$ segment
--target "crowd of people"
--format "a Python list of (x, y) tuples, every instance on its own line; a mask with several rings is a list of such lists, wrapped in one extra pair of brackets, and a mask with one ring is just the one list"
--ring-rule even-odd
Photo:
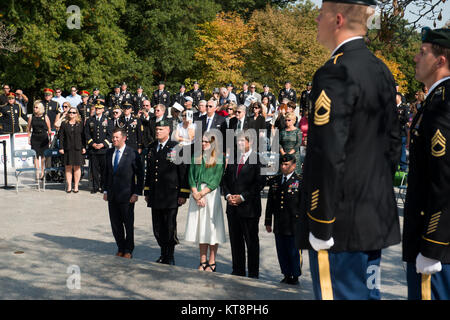
[[(178, 208), (189, 201), (185, 238), (199, 244), (199, 271), (216, 272), (219, 245), (226, 241), (224, 217), (226, 213), (231, 250), (233, 275), (259, 278), (259, 248), (258, 226), (262, 210), (261, 189), (269, 185), (264, 224), (267, 232), (274, 232), (278, 259), (284, 277), (281, 282), (294, 285), (301, 274), (301, 250), (307, 250), (314, 294), (317, 299), (380, 299), (382, 249), (402, 243), (409, 299), (450, 299), (450, 216), (448, 195), (450, 191), (450, 157), (446, 146), (450, 136), (450, 29), (423, 29), (421, 49), (414, 58), (416, 65), (416, 79), (424, 84), (425, 91), (417, 92), (415, 101), (407, 106), (388, 67), (370, 52), (364, 41), (368, 19), (373, 12), (374, 0), (325, 0), (319, 12), (317, 41), (332, 51), (330, 59), (317, 71), (299, 100), (288, 80), (276, 99), (268, 86), (259, 94), (254, 84), (244, 83), (242, 92), (235, 94), (231, 84), (213, 90), (211, 99), (206, 99), (197, 82), (186, 94), (184, 85), (173, 97), (160, 82), (159, 88), (147, 97), (139, 86), (136, 95), (128, 92), (124, 83), (104, 100), (95, 89), (93, 95), (83, 90), (78, 98), (75, 86), (65, 101), (55, 92), (62, 105), (53, 99), (53, 89), (44, 89), (44, 100), (34, 102), (33, 115), (27, 119), (14, 93), (6, 86), (1, 109), (2, 131), (16, 133), (20, 117), (27, 121), (31, 145), (41, 153), (49, 141), (49, 130), (56, 129), (59, 150), (66, 166), (67, 192), (78, 192), (78, 170), (88, 152), (92, 164), (92, 192), (101, 191), (108, 204), (112, 230), (117, 246), (117, 256), (131, 259), (134, 248), (134, 205), (141, 194), (152, 212), (153, 233), (162, 251), (158, 263), (174, 264), (175, 247), (179, 242), (176, 231)], [(394, 175), (399, 168), (408, 175), (402, 235), (393, 185)], [(262, 174), (262, 154), (258, 151), (269, 149), (278, 137), (279, 170), (269, 179)], [(15, 91), (23, 102), (27, 100), (23, 93)], [(226, 208), (222, 207), (222, 196), (226, 202)]]

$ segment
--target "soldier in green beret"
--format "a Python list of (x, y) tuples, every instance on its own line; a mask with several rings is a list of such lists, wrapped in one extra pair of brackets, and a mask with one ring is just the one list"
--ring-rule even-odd
[(404, 214), (403, 245), (403, 260), (407, 262), (408, 299), (439, 300), (450, 300), (450, 154), (446, 148), (450, 139), (450, 29), (442, 29), (432, 30), (426, 27), (422, 33), (422, 44), (419, 52), (414, 59), (416, 66), (415, 78), (429, 88), (429, 93), (413, 120), (411, 127), (410, 154), (410, 165), (408, 177), (408, 184)]

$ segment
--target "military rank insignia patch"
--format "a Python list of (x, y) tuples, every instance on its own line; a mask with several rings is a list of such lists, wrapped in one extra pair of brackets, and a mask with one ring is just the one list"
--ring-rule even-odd
[(327, 96), (324, 90), (323, 89), (315, 103), (314, 124), (318, 126), (321, 126), (326, 124), (329, 122), (330, 118), (331, 103), (331, 99)]
[(317, 208), (319, 199), (319, 190), (317, 190), (312, 193), (311, 204), (311, 211), (315, 210)]
[(431, 148), (431, 152), (432, 156), (436, 157), (440, 157), (446, 154), (446, 139), (442, 134), (438, 128), (435, 134), (432, 139)]

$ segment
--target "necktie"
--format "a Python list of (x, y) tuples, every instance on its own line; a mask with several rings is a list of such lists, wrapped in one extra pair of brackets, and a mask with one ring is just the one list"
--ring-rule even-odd
[(209, 130), (210, 117), (209, 119), (208, 117), (207, 122), (206, 130)]
[(286, 176), (283, 175), (282, 184), (283, 186), (285, 184), (286, 180)]
[(241, 170), (244, 164), (244, 155), (242, 155), (242, 156), (239, 163), (237, 172), (237, 176), (239, 176)]
[(238, 122), (237, 129), (240, 130), (241, 130), (241, 120), (238, 120)]
[(163, 147), (164, 146), (160, 143), (159, 143), (157, 152), (161, 151), (161, 150)]
[(114, 172), (116, 172), (118, 167), (119, 161), (120, 150), (118, 148), (115, 153), (114, 163), (114, 167), (113, 168)]

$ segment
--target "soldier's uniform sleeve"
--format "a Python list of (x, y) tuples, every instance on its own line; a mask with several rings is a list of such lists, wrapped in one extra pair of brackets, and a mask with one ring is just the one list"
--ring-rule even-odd
[(136, 150), (135, 153), (135, 159), (134, 163), (136, 182), (136, 188), (133, 192), (133, 193), (138, 195), (142, 195), (143, 186), (144, 182), (144, 173), (143, 166), (140, 155)]
[(137, 138), (137, 143), (138, 149), (143, 149), (144, 146), (143, 143), (144, 128), (142, 123), (140, 119), (138, 118), (136, 118), (137, 122), (136, 128)]
[(308, 218), (309, 229), (316, 238), (326, 240), (333, 236), (333, 227), (335, 220), (334, 212), (340, 196), (338, 191), (342, 189), (345, 157), (345, 146), (348, 140), (353, 110), (354, 100), (358, 95), (358, 84), (354, 82), (348, 74), (346, 67), (329, 61), (316, 72), (313, 83), (317, 85), (314, 89), (314, 102), (313, 111), (310, 116), (308, 136), (308, 167), (305, 177), (306, 214)]
[(448, 148), (450, 145), (450, 99), (445, 91), (445, 95), (437, 96), (442, 101), (438, 107), (439, 111), (436, 111), (433, 121), (430, 125), (430, 133), (427, 137), (427, 150), (425, 150), (430, 174), (429, 181), (428, 192), (425, 196), (427, 205), (422, 233), (420, 252), (426, 257), (438, 260), (442, 260), (445, 252), (450, 244), (450, 153)]
[(106, 136), (104, 142), (106, 147), (109, 148), (112, 146), (112, 134), (114, 129), (113, 122), (113, 121), (107, 118), (106, 117), (107, 125), (106, 132)]
[(190, 165), (183, 163), (178, 165), (177, 166), (178, 179), (180, 182), (179, 189), (179, 193), (178, 197), (181, 198), (189, 198), (190, 194), (189, 177), (189, 171)]
[(275, 178), (271, 178), (268, 183), (269, 185), (269, 189), (267, 199), (265, 216), (265, 220), (264, 225), (267, 226), (272, 226), (272, 220), (274, 205), (274, 192), (275, 192), (273, 187), (274, 181)]
[(94, 142), (93, 141), (93, 137), (91, 135), (90, 124), (92, 120), (90, 119), (88, 119), (84, 128), (84, 132), (86, 140), (87, 146), (90, 147), (91, 147)]
[[(147, 166), (145, 172), (145, 176), (144, 191), (144, 195), (147, 196), (149, 195), (150, 185), (151, 164), (151, 160), (150, 158), (152, 155), (152, 153), (150, 149), (149, 152), (147, 156), (147, 162), (146, 160)], [(152, 148), (151, 144), (148, 148)]]
[(293, 90), (293, 97), (292, 101), (296, 103), (297, 103), (297, 97), (296, 92), (297, 91)]

